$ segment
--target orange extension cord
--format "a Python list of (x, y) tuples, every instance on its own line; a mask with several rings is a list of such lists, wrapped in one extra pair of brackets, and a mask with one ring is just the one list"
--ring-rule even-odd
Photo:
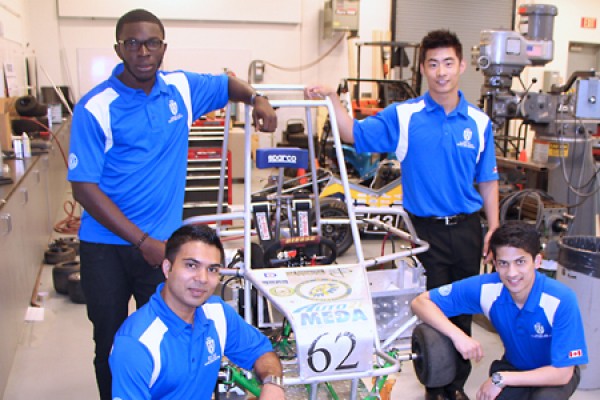
[[(70, 200), (66, 200), (63, 205), (63, 209), (68, 216), (56, 223), (53, 228), (55, 232), (59, 233), (76, 235), (78, 232), (80, 224), (80, 216), (75, 215), (77, 208), (77, 202), (74, 199)], [(61, 143), (50, 128), (33, 117), (20, 117), (29, 120), (39, 125), (49, 132), (60, 151), (66, 167), (68, 168), (68, 163), (67, 158)]]

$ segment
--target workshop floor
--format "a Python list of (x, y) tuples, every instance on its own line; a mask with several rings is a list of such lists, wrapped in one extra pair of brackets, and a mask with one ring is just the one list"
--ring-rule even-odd
[[(67, 297), (56, 293), (52, 287), (52, 266), (46, 266), (43, 271), (40, 292), (43, 296), (44, 314), (43, 320), (38, 322), (26, 322), (4, 396), (3, 400), (29, 400), (33, 399), (56, 400), (85, 400), (98, 398), (92, 363), (93, 355), (92, 328), (86, 316), (85, 306), (72, 303)], [(466, 392), (473, 400), (481, 382), (487, 377), (487, 370), (491, 361), (501, 356), (502, 348), (497, 336), (474, 323), (473, 336), (481, 342), (486, 353), (483, 360), (475, 365), (466, 386)], [(423, 389), (415, 377), (411, 362), (404, 362), (400, 373), (396, 374), (391, 399), (415, 400), (423, 398)], [(366, 257), (379, 255), (381, 240), (364, 240), (363, 246)], [(578, 400), (588, 400), (600, 398), (600, 390), (590, 391), (578, 390), (571, 399)], [(241, 199), (241, 185), (234, 185), (234, 204)], [(260, 187), (264, 185), (259, 176), (253, 186)]]

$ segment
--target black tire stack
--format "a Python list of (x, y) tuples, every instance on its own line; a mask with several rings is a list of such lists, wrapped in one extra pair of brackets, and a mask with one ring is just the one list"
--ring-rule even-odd
[(48, 249), (44, 254), (44, 260), (46, 264), (54, 265), (52, 272), (53, 285), (56, 292), (64, 295), (68, 295), (72, 302), (79, 304), (85, 304), (85, 300), (81, 286), (80, 275), (80, 263), (76, 259), (79, 252), (79, 241), (73, 237), (64, 237), (56, 240), (50, 244)]

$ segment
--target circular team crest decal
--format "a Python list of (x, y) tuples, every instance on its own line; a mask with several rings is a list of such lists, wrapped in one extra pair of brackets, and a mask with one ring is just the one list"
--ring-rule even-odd
[(294, 289), (286, 286), (277, 286), (270, 289), (269, 292), (271, 295), (281, 297), (285, 297), (290, 296), (294, 294)]
[(351, 287), (346, 283), (342, 281), (331, 279), (318, 279), (301, 283), (295, 287), (295, 291), (299, 296), (309, 300), (322, 301), (335, 301), (347, 297), (352, 291)]

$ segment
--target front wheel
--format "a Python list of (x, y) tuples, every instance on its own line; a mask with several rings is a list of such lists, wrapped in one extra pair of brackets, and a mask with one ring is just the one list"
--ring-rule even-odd
[(429, 325), (422, 323), (415, 327), (412, 334), (412, 352), (417, 354), (417, 358), (413, 360), (413, 366), (418, 379), (425, 387), (440, 387), (445, 386), (452, 382), (455, 377), (456, 371), (456, 361), (459, 355), (450, 339)]
[[(345, 224), (321, 224), (322, 236), (331, 240), (335, 243), (338, 256), (344, 254), (350, 247), (353, 243), (352, 231), (349, 223)], [(348, 219), (348, 210), (344, 201), (334, 198), (324, 198), (320, 200), (321, 219), (333, 219), (337, 218), (342, 219)]]

